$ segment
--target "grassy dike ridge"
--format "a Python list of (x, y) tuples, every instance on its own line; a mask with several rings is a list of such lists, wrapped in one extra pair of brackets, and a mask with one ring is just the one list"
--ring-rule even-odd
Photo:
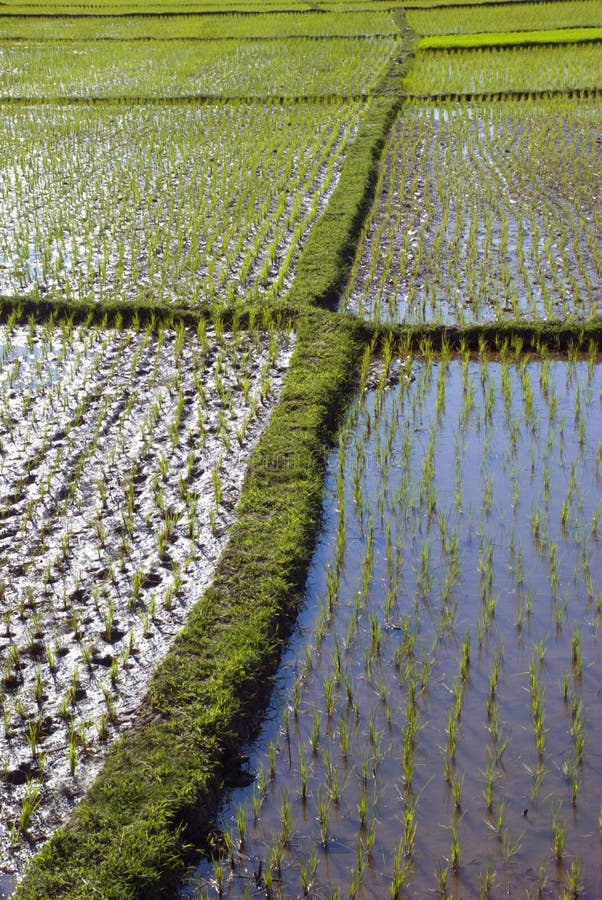
[(318, 305), (332, 310), (338, 302), (341, 287), (354, 254), (361, 227), (373, 201), (380, 159), (390, 128), (405, 99), (400, 86), (412, 60), (415, 35), (406, 25), (403, 10), (395, 10), (394, 15), (396, 23), (404, 39), (404, 48), (401, 54), (393, 60), (374, 91), (353, 143), (348, 149), (339, 182), (324, 213), (312, 229), (297, 266), (294, 282), (286, 300), (293, 306)]
[[(266, 704), (283, 645), (297, 611), (319, 523), (326, 456), (347, 399), (355, 386), (365, 343), (360, 322), (314, 308), (332, 303), (345, 277), (353, 244), (371, 200), (380, 156), (390, 126), (401, 103), (401, 76), (410, 53), (394, 61), (370, 105), (347, 159), (337, 189), (306, 245), (290, 295), (285, 299), (286, 317), (297, 315), (296, 348), (279, 403), (250, 463), (234, 527), (214, 580), (153, 677), (137, 726), (113, 745), (102, 771), (66, 826), (58, 830), (31, 863), (15, 895), (20, 898), (120, 898), (173, 896), (189, 846), (199, 841), (210, 826), (225, 782), (235, 776), (241, 745), (255, 730)], [(135, 322), (160, 315), (156, 308), (133, 310), (125, 318)], [(6, 298), (3, 312), (21, 317), (29, 312)], [(174, 322), (178, 316), (171, 310), (165, 313)]]
[(378, 349), (388, 345), (399, 347), (399, 352), (421, 352), (425, 345), (435, 351), (445, 350), (451, 352), (478, 351), (497, 352), (508, 345), (517, 352), (534, 353), (548, 352), (561, 354), (590, 352), (593, 346), (599, 352), (602, 347), (602, 321), (597, 318), (589, 322), (549, 321), (510, 321), (461, 326), (432, 324), (406, 326), (401, 324), (381, 324), (366, 320), (361, 321), (361, 332), (364, 342)]
[(110, 301), (100, 304), (95, 301), (82, 301), (53, 298), (43, 298), (0, 296), (0, 323), (21, 324), (39, 323), (56, 324), (68, 321), (74, 324), (119, 330), (123, 328), (154, 330), (164, 328), (184, 327), (196, 329), (201, 321), (217, 324), (227, 331), (279, 328), (287, 328), (299, 319), (299, 308), (283, 305), (279, 307), (250, 305), (245, 308), (212, 308), (208, 305), (197, 308), (174, 307), (155, 302), (123, 301)]

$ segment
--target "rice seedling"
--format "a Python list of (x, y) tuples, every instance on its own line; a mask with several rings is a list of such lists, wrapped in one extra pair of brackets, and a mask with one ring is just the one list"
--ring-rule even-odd
[(236, 819), (239, 836), (239, 845), (240, 849), (244, 848), (246, 835), (246, 811), (243, 804), (239, 804), (236, 815)]
[(447, 751), (449, 756), (452, 761), (455, 760), (456, 752), (456, 718), (452, 709), (449, 710), (447, 724)]
[(566, 822), (559, 819), (558, 809), (554, 809), (552, 817), (552, 836), (554, 853), (556, 860), (560, 862), (563, 857), (566, 829)]
[(69, 736), (68, 752), (69, 770), (71, 777), (74, 777), (77, 763), (77, 750), (74, 730), (71, 728)]
[(280, 839), (283, 846), (288, 846), (291, 836), (292, 831), (291, 818), (291, 802), (283, 788), (280, 795)]
[(368, 810), (369, 799), (366, 786), (365, 785), (359, 798), (357, 805), (360, 827), (363, 831), (366, 827)]
[(462, 789), (464, 782), (464, 775), (460, 776), (457, 775), (451, 778), (451, 786), (450, 784), (456, 812), (460, 812), (462, 805)]
[(574, 677), (578, 677), (582, 674), (583, 660), (581, 649), (581, 639), (579, 629), (575, 626), (571, 640), (571, 658)]
[(452, 870), (456, 874), (458, 871), (460, 866), (461, 852), (459, 840), (456, 825), (454, 821), (452, 821), (450, 829), (450, 855), (449, 859)]
[(580, 858), (578, 857), (571, 861), (571, 864), (566, 874), (566, 883), (568, 895), (571, 898), (577, 898), (583, 892), (582, 869)]
[(444, 898), (448, 898), (447, 883), (448, 870), (447, 865), (441, 863), (436, 866), (435, 875), (437, 886), (437, 890), (440, 896)]
[(318, 797), (318, 820), (320, 832), (320, 841), (324, 849), (327, 850), (330, 837), (330, 820), (329, 822), (331, 798), (327, 795), (321, 793)]
[(485, 786), (483, 794), (487, 811), (491, 813), (493, 809), (493, 786), (495, 775), (493, 761), (490, 756), (485, 773)]
[(395, 852), (393, 860), (393, 873), (389, 889), (389, 894), (390, 900), (398, 900), (403, 896), (403, 892), (411, 873), (411, 861), (405, 858), (405, 848), (402, 840), (398, 845)]
[(488, 900), (492, 895), (493, 889), (495, 885), (496, 875), (491, 858), (488, 858), (486, 870), (482, 875), (480, 879), (479, 892), (480, 900)]
[(317, 754), (320, 744), (320, 738), (321, 720), (319, 710), (314, 710), (312, 721), (312, 729), (310, 738), (310, 742), (313, 755)]
[(18, 825), (20, 831), (24, 832), (30, 824), (32, 818), (40, 807), (41, 799), (40, 785), (36, 781), (30, 780), (26, 784), (25, 792), (21, 803), (21, 807)]

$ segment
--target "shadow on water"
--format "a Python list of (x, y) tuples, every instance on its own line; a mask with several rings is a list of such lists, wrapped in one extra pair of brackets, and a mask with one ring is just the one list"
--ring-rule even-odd
[(16, 888), (16, 880), (13, 876), (9, 875), (0, 875), (0, 898), (8, 898), (12, 896)]
[(600, 512), (601, 508), (602, 366), (595, 360), (473, 359), (415, 359), (392, 388), (383, 376), (354, 403), (330, 462), (322, 532), (309, 575), (305, 609), (282, 665), (273, 711), (249, 757), (257, 778), (251, 787), (234, 791), (224, 803), (216, 830), (214, 859), (202, 862), (181, 896), (363, 897), (488, 896), (601, 896), (602, 763), (601, 662), (598, 634), (602, 611)]

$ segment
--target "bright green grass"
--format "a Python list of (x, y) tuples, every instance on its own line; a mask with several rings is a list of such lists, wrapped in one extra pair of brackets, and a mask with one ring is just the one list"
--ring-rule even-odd
[(539, 29), (558, 29), (597, 26), (602, 26), (602, 6), (598, 0), (568, 0), (568, 2), (551, 2), (509, 3), (479, 8), (461, 8), (407, 9), (407, 23), (420, 35), (482, 34), (488, 32), (501, 32), (534, 30)]
[(484, 47), (505, 47), (509, 46), (583, 43), (602, 40), (602, 28), (569, 28), (563, 29), (514, 32), (453, 35), (435, 35), (424, 37), (418, 43), (418, 50), (441, 49), (472, 49)]
[(367, 40), (362, 38), (271, 40), (243, 41), (213, 41), (204, 43), (168, 41), (72, 42), (18, 42), (0, 45), (0, 98), (56, 99), (69, 98), (117, 98), (240, 97), (351, 96), (369, 92), (383, 73), (399, 44), (398, 38), (391, 36)]
[(360, 11), (342, 15), (338, 12), (284, 13), (248, 15), (197, 15), (168, 17), (160, 16), (146, 16), (137, 18), (92, 16), (74, 18), (54, 16), (36, 17), (0, 17), (0, 38), (14, 38), (34, 40), (56, 39), (73, 40), (158, 38), (167, 39), (198, 39), (309, 36), (328, 36), (335, 35), (354, 36), (398, 33), (392, 13), (385, 11), (375, 13)]
[(602, 87), (602, 47), (599, 43), (548, 47), (510, 48), (482, 48), (470, 50), (432, 50), (419, 52), (404, 86), (407, 93), (419, 96), (515, 92), (520, 93), (596, 89)]

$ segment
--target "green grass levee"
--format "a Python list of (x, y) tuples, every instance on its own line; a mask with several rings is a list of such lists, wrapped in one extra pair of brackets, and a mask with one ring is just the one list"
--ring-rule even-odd
[(404, 52), (392, 62), (375, 89), (373, 97), (360, 125), (357, 136), (347, 152), (339, 182), (324, 213), (312, 230), (298, 264), (294, 282), (287, 299), (292, 305), (315, 304), (332, 309), (338, 301), (341, 287), (354, 253), (361, 226), (372, 202), (378, 176), (378, 166), (388, 133), (403, 102), (401, 84), (410, 62), (414, 35), (406, 29), (403, 18), (398, 12), (398, 24), (404, 32)]

